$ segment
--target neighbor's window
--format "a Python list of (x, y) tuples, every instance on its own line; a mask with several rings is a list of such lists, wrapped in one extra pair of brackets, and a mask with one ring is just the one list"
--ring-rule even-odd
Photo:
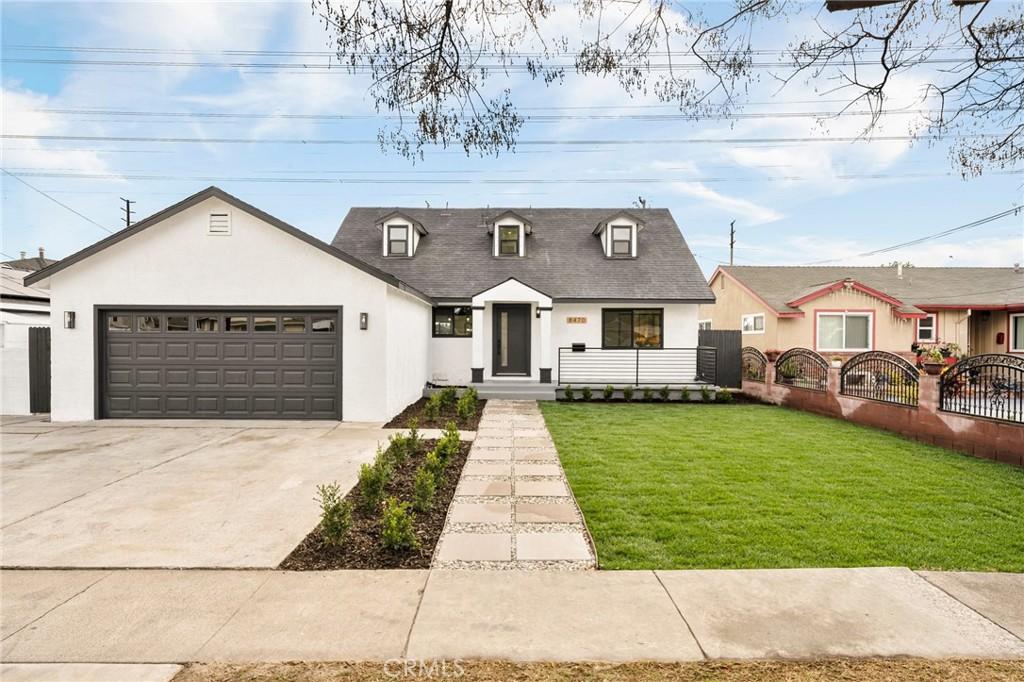
[(612, 226), (611, 230), (612, 246), (611, 252), (613, 256), (632, 256), (632, 228), (629, 226)]
[(602, 314), (602, 347), (607, 349), (624, 348), (663, 348), (662, 324), (663, 310), (655, 310), (603, 309)]
[(758, 334), (764, 333), (765, 318), (763, 314), (748, 314), (741, 317), (741, 328), (743, 333)]
[(129, 315), (108, 315), (108, 331), (131, 331), (131, 319)]
[(440, 307), (433, 310), (433, 336), (438, 337), (472, 337), (472, 311), (470, 307)]
[(403, 225), (390, 225), (387, 227), (388, 233), (388, 256), (408, 256), (408, 249), (409, 226)]
[(712, 330), (712, 320), (698, 320), (698, 330)]
[(871, 332), (872, 318), (870, 313), (817, 313), (817, 351), (864, 351), (871, 350)]
[(917, 325), (917, 335), (916, 340), (919, 342), (934, 342), (936, 339), (936, 315), (932, 314), (918, 320)]
[(1010, 316), (1010, 328), (1011, 332), (1010, 349), (1013, 352), (1024, 352), (1024, 314), (1016, 314)]
[(499, 255), (506, 256), (514, 256), (519, 254), (519, 226), (499, 226)]

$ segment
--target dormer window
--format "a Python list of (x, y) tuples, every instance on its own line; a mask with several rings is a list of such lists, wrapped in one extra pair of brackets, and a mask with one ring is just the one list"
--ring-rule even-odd
[(632, 245), (633, 225), (611, 225), (611, 255), (615, 257), (630, 257), (633, 252)]
[(410, 227), (407, 225), (387, 225), (387, 256), (400, 256), (404, 257), (409, 255), (409, 233)]
[(520, 229), (519, 225), (500, 225), (498, 229), (499, 235), (499, 256), (515, 256), (519, 255)]

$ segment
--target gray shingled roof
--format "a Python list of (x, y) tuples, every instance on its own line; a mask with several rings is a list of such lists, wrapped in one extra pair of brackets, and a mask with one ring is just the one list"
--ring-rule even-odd
[(830, 266), (826, 267), (790, 266), (722, 266), (724, 270), (755, 292), (778, 312), (793, 311), (786, 303), (830, 284), (850, 278), (899, 300), (910, 306), (996, 306), (1024, 304), (1024, 271), (1011, 268), (925, 267), (904, 268), (901, 280), (895, 267), (862, 267)]
[[(668, 209), (628, 209), (645, 224), (638, 237), (637, 259), (606, 259), (598, 237), (592, 234), (599, 222), (619, 213), (621, 209), (534, 208), (432, 209), (381, 207), (354, 207), (348, 212), (333, 241), (333, 246), (396, 277), (432, 297), (443, 300), (465, 300), (512, 277), (556, 299), (650, 299), (713, 303), (714, 297)], [(382, 255), (382, 236), (376, 226), (379, 218), (397, 209), (423, 224), (430, 233), (421, 239), (414, 257), (406, 259), (387, 258)], [(525, 257), (494, 257), (487, 223), (509, 209), (529, 220), (534, 231), (526, 238)]]
[(49, 266), (59, 261), (47, 258), (40, 256), (34, 256), (2, 262), (2, 264), (16, 270), (27, 271), (37, 271)]

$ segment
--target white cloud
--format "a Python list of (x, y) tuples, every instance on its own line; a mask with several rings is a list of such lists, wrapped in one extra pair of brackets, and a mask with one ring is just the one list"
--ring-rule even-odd
[(674, 192), (699, 199), (714, 207), (746, 219), (746, 223), (750, 225), (756, 225), (775, 221), (785, 217), (782, 213), (771, 208), (757, 204), (749, 200), (725, 195), (699, 182), (690, 182), (683, 181), (670, 183), (670, 188)]

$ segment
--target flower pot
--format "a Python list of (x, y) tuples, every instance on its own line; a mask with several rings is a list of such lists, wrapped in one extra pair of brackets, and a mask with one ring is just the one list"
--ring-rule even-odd
[(940, 362), (936, 362), (927, 361), (922, 364), (925, 371), (928, 375), (936, 376), (941, 374), (945, 363)]

